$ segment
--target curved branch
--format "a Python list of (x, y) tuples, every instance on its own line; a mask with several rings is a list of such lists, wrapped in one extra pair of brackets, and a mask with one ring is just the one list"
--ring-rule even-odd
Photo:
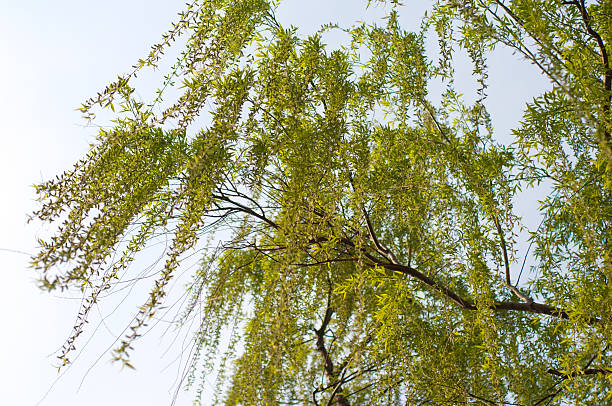
[[(371, 254), (366, 247), (358, 247), (349, 237), (340, 237), (339, 242), (351, 251), (361, 254), (374, 265), (393, 271), (399, 272), (415, 279), (449, 299), (464, 310), (476, 310), (478, 306), (471, 300), (464, 297), (444, 284), (428, 276), (411, 266), (403, 265), (396, 258), (393, 262), (388, 258), (389, 253), (388, 249), (386, 255), (377, 248), (376, 253), (381, 255), (384, 259)], [(570, 313), (564, 309), (532, 301), (523, 302), (497, 301), (488, 307), (493, 311), (518, 311), (546, 315), (569, 320)], [(215, 195), (214, 198), (233, 204), (238, 210), (258, 218), (277, 230), (280, 226), (263, 214), (258, 213), (254, 210), (230, 199), (228, 197)], [(328, 237), (316, 237), (308, 240), (308, 244), (315, 244), (328, 241)], [(589, 318), (586, 323), (593, 324), (600, 322), (598, 318)], [(368, 227), (372, 238), (376, 238), (370, 223)], [(327, 318), (332, 316), (326, 314), (323, 325), (327, 327)], [(338, 257), (333, 261), (339, 261)]]
[[(331, 283), (330, 285), (330, 291), (328, 294), (327, 306), (321, 326), (319, 328), (314, 330), (317, 338), (316, 343), (317, 350), (323, 357), (325, 373), (330, 381), (335, 381), (339, 374), (334, 369), (334, 365), (330, 355), (325, 345), (324, 336), (334, 311), (330, 304), (331, 296)], [(343, 379), (340, 379), (335, 386), (332, 394), (327, 404), (329, 405), (336, 400), (340, 406), (351, 406), (347, 399), (342, 393), (342, 389)]]
[(594, 30), (591, 24), (591, 18), (589, 14), (584, 0), (574, 0), (561, 3), (567, 5), (574, 5), (580, 13), (584, 25), (587, 32), (596, 42), (600, 52), (603, 66), (604, 68), (604, 75), (603, 79), (604, 85), (604, 90), (608, 95), (602, 107), (602, 111), (604, 120), (603, 124), (604, 140), (609, 144), (611, 140), (611, 136), (608, 126), (610, 107), (612, 100), (612, 94), (610, 94), (612, 90), (612, 68), (610, 67), (609, 56), (604, 42), (600, 34)]
[(388, 259), (392, 263), (397, 264), (399, 263), (396, 257), (393, 252), (380, 242), (376, 235), (372, 225), (368, 214), (365, 208), (362, 208), (363, 213), (365, 218), (368, 231), (370, 239), (375, 246), (377, 251), (383, 256)]
[(505, 273), (505, 283), (508, 288), (517, 296), (526, 303), (533, 303), (534, 301), (532, 298), (522, 293), (518, 288), (511, 284), (510, 276), (510, 272), (509, 261), (507, 253), (507, 249), (504, 236), (501, 227), (500, 223), (496, 215), (492, 215), (495, 224), (500, 241), (504, 261)]

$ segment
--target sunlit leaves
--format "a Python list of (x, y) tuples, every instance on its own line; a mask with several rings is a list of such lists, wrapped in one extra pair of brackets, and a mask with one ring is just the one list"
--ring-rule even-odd
[[(432, 403), (541, 404), (546, 401), (597, 405), (609, 394), (610, 358), (611, 201), (609, 146), (609, 91), (605, 87), (606, 66), (596, 32), (609, 44), (608, 3), (580, 8), (581, 2), (489, 1), (439, 1), (416, 33), (403, 30), (400, 15), (410, 10), (396, 2), (383, 21), (340, 29), (330, 24), (306, 39), (275, 21), (274, 5), (262, 0), (196, 1), (128, 75), (122, 76), (81, 108), (92, 119), (95, 108), (110, 109), (115, 117), (112, 127), (100, 131), (97, 144), (72, 170), (36, 187), (41, 206), (33, 217), (56, 225), (55, 234), (40, 241), (40, 253), (32, 259), (45, 290), (78, 288), (85, 298), (74, 328), (58, 358), (67, 365), (94, 305), (125, 276), (136, 257), (161, 234), (169, 238), (158, 269), (150, 274), (149, 293), (112, 355), (129, 368), (132, 346), (166, 303), (170, 285), (187, 255), (204, 252), (179, 317), (182, 322), (195, 320), (194, 347), (185, 384), (198, 385), (197, 376), (218, 371), (216, 400), (226, 404), (325, 403), (353, 404)], [(537, 66), (551, 81), (552, 90), (526, 103), (522, 122), (515, 125), (513, 144), (501, 145), (486, 109), (488, 51), (499, 46), (511, 47)], [(542, 185), (551, 191), (538, 205), (541, 224), (532, 232), (531, 272), (522, 273), (517, 240), (524, 224), (513, 206), (519, 194)], [(165, 51), (183, 35), (185, 45), (151, 101), (139, 100), (135, 79), (143, 69), (156, 68)], [(479, 87), (471, 104), (454, 87), (454, 53), (467, 53)], [(325, 34), (336, 30), (348, 35), (348, 45), (335, 50), (324, 43)], [(433, 80), (445, 84), (437, 105), (427, 93)], [(439, 60), (430, 60), (425, 46), (436, 38), (441, 54)]]

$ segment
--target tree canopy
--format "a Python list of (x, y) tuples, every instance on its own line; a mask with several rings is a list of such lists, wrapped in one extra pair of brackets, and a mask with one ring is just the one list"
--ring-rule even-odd
[[(89, 153), (70, 170), (36, 187), (41, 207), (31, 217), (54, 226), (54, 234), (40, 241), (40, 250), (32, 260), (45, 290), (79, 289), (84, 298), (81, 312), (58, 358), (67, 365), (96, 302), (122, 282), (136, 256), (162, 233), (170, 242), (157, 269), (150, 273), (150, 293), (111, 356), (128, 367), (132, 350), (143, 330), (166, 304), (169, 285), (187, 255), (200, 255), (180, 318), (198, 323), (185, 386), (199, 387), (201, 375), (216, 369), (219, 379), (216, 400), (219, 404), (363, 405), (367, 404), (602, 405), (612, 400), (612, 234), (612, 179), (611, 102), (612, 1), (437, 0), (413, 32), (402, 27), (400, 15), (411, 12), (411, 5), (389, 0), (385, 20), (342, 27), (330, 23), (308, 38), (276, 21), (276, 0), (194, 0), (144, 59), (80, 107), (90, 121), (98, 110), (114, 114), (111, 127), (103, 127)], [(550, 89), (525, 104), (522, 120), (514, 126), (512, 143), (502, 143), (487, 110), (487, 57), (499, 47), (509, 48), (537, 67), (550, 83)], [(172, 45), (181, 49), (152, 100), (141, 100), (135, 84), (141, 72), (157, 69)], [(472, 102), (458, 92), (454, 81), (457, 53), (468, 54), (478, 86)], [(532, 209), (542, 219), (537, 229), (526, 229), (515, 200), (539, 188), (547, 193)], [(338, 31), (348, 38), (346, 46), (326, 47), (325, 34)], [(431, 95), (432, 82), (442, 83), (440, 95)], [(528, 235), (529, 249), (518, 243)]]

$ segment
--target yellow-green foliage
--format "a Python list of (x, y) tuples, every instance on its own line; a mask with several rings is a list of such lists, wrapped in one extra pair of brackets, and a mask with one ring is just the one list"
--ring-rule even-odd
[[(91, 310), (103, 292), (119, 282), (134, 259), (158, 233), (168, 234), (170, 242), (147, 298), (112, 355), (129, 367), (132, 346), (164, 302), (184, 257), (205, 240), (219, 241), (217, 250), (203, 256), (182, 310), (184, 319), (200, 318), (187, 384), (198, 386), (197, 377), (220, 363), (217, 401), (221, 404), (433, 404), (602, 405), (612, 400), (611, 331), (612, 240), (610, 70), (612, 6), (610, 1), (438, 0), (415, 33), (403, 30), (399, 16), (410, 11), (410, 3), (389, 2), (392, 9), (381, 25), (358, 24), (344, 29), (350, 45), (334, 50), (323, 44), (324, 33), (340, 29), (330, 24), (309, 38), (299, 38), (294, 29), (281, 26), (274, 17), (276, 2), (261, 0), (195, 0), (129, 75), (122, 76), (80, 109), (92, 120), (96, 109), (110, 109), (116, 116), (112, 128), (102, 130), (90, 153), (65, 174), (36, 187), (41, 205), (33, 217), (57, 227), (32, 261), (46, 290), (79, 288), (85, 300), (76, 325), (59, 356), (62, 364), (68, 363)], [(523, 120), (515, 125), (513, 144), (501, 145), (486, 109), (487, 55), (497, 47), (509, 47), (537, 66), (551, 83), (551, 89), (525, 105)], [(524, 253), (515, 244), (523, 223), (512, 204), (516, 196), (543, 183), (551, 190), (539, 206), (540, 226), (531, 231), (532, 272), (520, 273)], [(139, 71), (157, 68), (163, 53), (181, 37), (184, 48), (151, 102), (136, 99), (134, 84)], [(461, 49), (469, 56), (479, 86), (474, 104), (466, 104), (454, 88), (454, 55)], [(427, 95), (430, 81), (442, 81), (447, 86), (438, 105)], [(440, 60), (430, 60), (425, 50), (429, 39), (438, 39)], [(228, 344), (220, 345), (225, 331), (232, 331)]]

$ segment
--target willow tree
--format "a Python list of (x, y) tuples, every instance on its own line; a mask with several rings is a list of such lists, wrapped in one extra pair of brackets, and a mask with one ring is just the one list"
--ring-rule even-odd
[[(215, 367), (220, 377), (216, 400), (223, 404), (505, 404), (528, 405), (560, 404), (601, 405), (612, 399), (612, 296), (612, 221), (611, 82), (612, 5), (611, 1), (441, 0), (427, 13), (416, 33), (402, 29), (400, 13), (410, 13), (410, 6), (391, 1), (387, 17), (375, 24), (357, 23), (350, 27), (326, 26), (307, 39), (276, 21), (274, 0), (196, 0), (133, 70), (84, 103), (81, 110), (91, 120), (98, 109), (114, 113), (113, 125), (102, 130), (87, 156), (58, 178), (36, 186), (41, 205), (33, 217), (57, 227), (32, 260), (45, 290), (79, 289), (85, 299), (73, 330), (58, 358), (66, 365), (96, 301), (122, 281), (137, 255), (161, 232), (171, 240), (160, 267), (150, 274), (150, 292), (112, 354), (115, 360), (129, 366), (132, 346), (167, 298), (168, 287), (187, 255), (203, 251), (182, 311), (183, 319), (199, 319), (186, 385), (200, 386), (197, 377)], [(525, 103), (523, 120), (514, 127), (512, 144), (501, 144), (486, 109), (487, 56), (498, 47), (509, 48), (537, 67), (550, 83), (550, 90)], [(152, 100), (136, 98), (134, 81), (142, 71), (156, 68), (172, 44), (184, 44)], [(454, 58), (458, 51), (469, 55), (478, 88), (472, 104), (455, 91)], [(548, 193), (533, 212), (542, 219), (537, 230), (526, 230), (513, 202), (543, 184)], [(347, 36), (347, 46), (330, 50), (321, 39), (332, 30)], [(436, 103), (427, 88), (433, 81), (444, 83)], [(437, 42), (436, 59), (427, 58), (426, 45)], [(528, 232), (531, 252), (516, 242)]]

